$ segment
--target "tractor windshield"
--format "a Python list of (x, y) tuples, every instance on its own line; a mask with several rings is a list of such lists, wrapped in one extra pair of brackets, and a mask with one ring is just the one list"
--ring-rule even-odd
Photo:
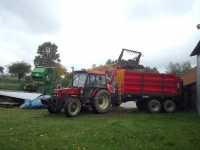
[(84, 87), (87, 77), (87, 74), (85, 73), (76, 73), (78, 74), (74, 74), (73, 77), (73, 87)]

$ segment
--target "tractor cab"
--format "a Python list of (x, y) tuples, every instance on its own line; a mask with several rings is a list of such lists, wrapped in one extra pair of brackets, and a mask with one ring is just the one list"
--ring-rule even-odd
[(57, 96), (61, 97), (66, 96), (71, 96), (86, 97), (84, 98), (90, 97), (91, 92), (95, 90), (96, 89), (103, 89), (107, 87), (107, 85), (105, 73), (101, 72), (83, 71), (75, 71), (72, 73), (71, 84), (70, 86), (66, 88), (62, 88), (56, 89), (54, 91), (54, 95)]
[(106, 86), (106, 80), (105, 73), (101, 72), (87, 71), (75, 71), (73, 74), (72, 83), (72, 87), (79, 87), (83, 88), (88, 87), (94, 87), (105, 88)]

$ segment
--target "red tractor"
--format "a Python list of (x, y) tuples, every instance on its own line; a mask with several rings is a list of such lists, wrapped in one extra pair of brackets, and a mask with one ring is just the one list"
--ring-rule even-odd
[(48, 111), (51, 113), (59, 113), (64, 107), (64, 111), (67, 116), (71, 117), (75, 116), (79, 114), (82, 108), (90, 106), (92, 106), (93, 110), (97, 113), (105, 113), (109, 111), (111, 107), (112, 104), (111, 99), (111, 89), (109, 84), (106, 79), (105, 73), (101, 72), (79, 71), (74, 71), (72, 77), (72, 83), (70, 87), (66, 88), (55, 89), (54, 92), (53, 96), (51, 98), (45, 99), (45, 98), (41, 100), (43, 104), (47, 106)]

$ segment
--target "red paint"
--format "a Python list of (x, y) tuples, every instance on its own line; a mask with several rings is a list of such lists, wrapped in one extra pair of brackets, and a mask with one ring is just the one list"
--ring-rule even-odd
[(91, 97), (95, 97), (96, 93), (97, 95), (98, 90), (93, 90), (90, 96)]
[(60, 97), (62, 97), (66, 95), (71, 96), (79, 96), (80, 94), (81, 88), (77, 88), (71, 87), (73, 88), (69, 88), (55, 89), (54, 91), (54, 95)]
[(168, 74), (152, 73), (137, 72), (125, 70), (124, 74), (124, 78), (122, 82), (121, 88), (117, 90), (119, 91), (123, 94), (143, 94), (141, 93), (148, 94), (154, 94), (169, 95), (173, 95), (177, 96), (181, 94), (182, 84), (182, 80), (178, 77), (172, 74)]

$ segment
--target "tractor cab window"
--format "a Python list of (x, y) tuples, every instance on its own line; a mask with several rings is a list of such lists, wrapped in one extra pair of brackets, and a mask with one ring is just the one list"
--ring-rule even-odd
[(90, 75), (89, 78), (89, 84), (88, 82), (89, 86), (90, 86), (94, 87), (96, 83), (95, 75)]
[(87, 77), (87, 74), (85, 73), (76, 73), (78, 74), (74, 74), (73, 79), (73, 87), (84, 87)]
[(100, 86), (101, 87), (106, 85), (106, 80), (105, 76), (101, 75), (97, 75), (96, 78), (97, 86)]
[(87, 86), (92, 87), (105, 87), (106, 85), (106, 81), (105, 76), (101, 75), (90, 74), (88, 79)]

